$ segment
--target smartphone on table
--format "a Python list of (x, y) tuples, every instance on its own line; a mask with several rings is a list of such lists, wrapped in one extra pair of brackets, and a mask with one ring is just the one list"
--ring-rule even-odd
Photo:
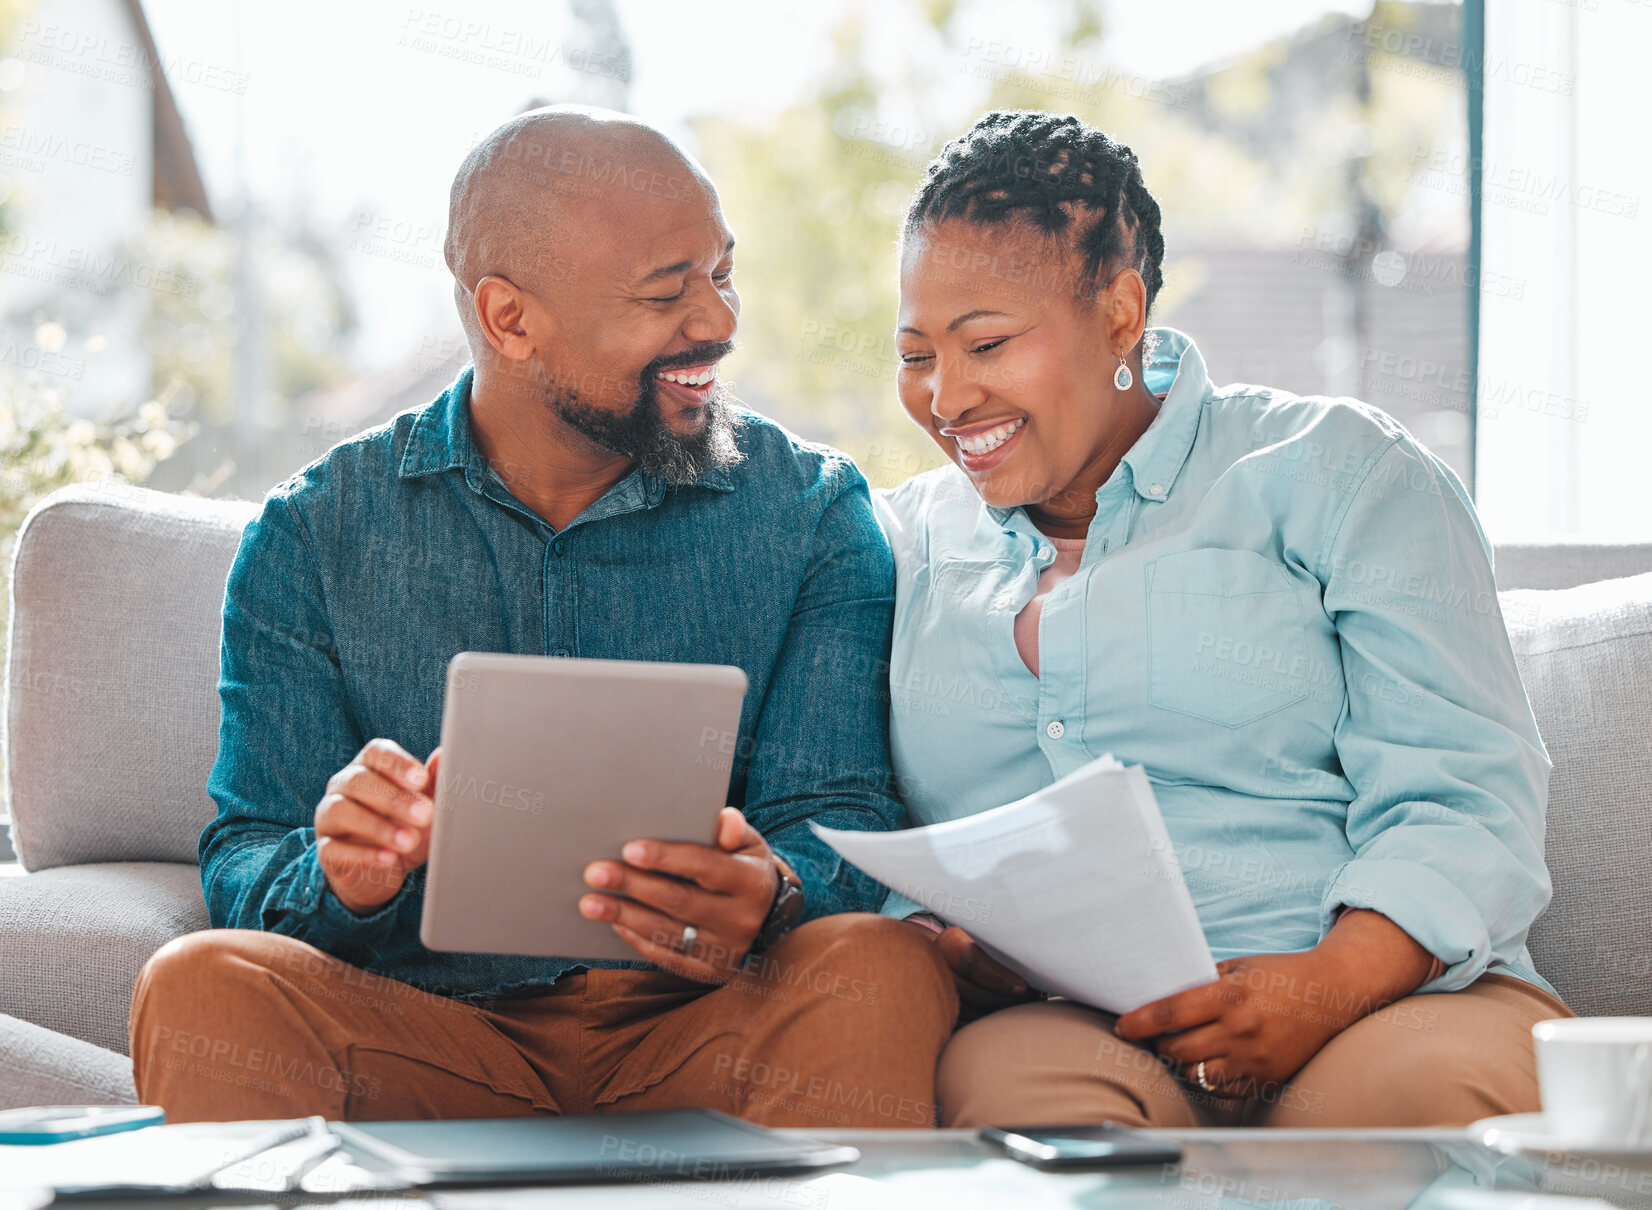
[(45, 1144), (88, 1138), (163, 1124), (165, 1113), (157, 1106), (40, 1106), (0, 1112), (0, 1145)]
[(988, 1127), (981, 1130), (979, 1137), (1000, 1147), (1012, 1158), (1039, 1169), (1050, 1171), (1095, 1169), (1137, 1164), (1180, 1162), (1182, 1154), (1181, 1146), (1173, 1139), (1114, 1124), (1021, 1127), (1015, 1128)]

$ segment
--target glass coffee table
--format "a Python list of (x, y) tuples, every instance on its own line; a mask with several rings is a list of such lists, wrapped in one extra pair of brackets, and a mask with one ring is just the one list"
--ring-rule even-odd
[[(966, 1131), (787, 1131), (861, 1149), (861, 1161), (817, 1176), (790, 1178), (770, 1176), (706, 1183), (665, 1182), (618, 1185), (377, 1193), (333, 1178), (331, 1161), (306, 1177), (307, 1194), (201, 1195), (158, 1202), (82, 1202), (82, 1207), (122, 1205), (197, 1210), (218, 1206), (331, 1207), (352, 1210), (524, 1210), (568, 1206), (593, 1208), (722, 1207), (731, 1210), (1016, 1210), (1046, 1208), (1181, 1210), (1554, 1210), (1593, 1204), (1652, 1210), (1652, 1157), (1637, 1164), (1576, 1156), (1505, 1155), (1470, 1141), (1462, 1131), (1290, 1131), (1209, 1129), (1163, 1132), (1184, 1147), (1183, 1162), (1068, 1174), (1045, 1173), (1017, 1163)], [(339, 1177), (357, 1169), (338, 1155)], [(0, 1210), (10, 1205), (0, 1193)]]
[(961, 1207), (1162, 1207), (1166, 1210), (1210, 1210), (1246, 1207), (1349, 1210), (1494, 1210), (1499, 1207), (1545, 1210), (1590, 1200), (1623, 1207), (1652, 1207), (1652, 1156), (1636, 1165), (1585, 1157), (1505, 1155), (1469, 1140), (1462, 1131), (1274, 1131), (1255, 1129), (1164, 1131), (1184, 1146), (1182, 1163), (1069, 1174), (1043, 1173), (1012, 1161), (968, 1132), (815, 1132), (815, 1136), (858, 1146), (864, 1158), (846, 1171), (901, 1195), (894, 1204), (914, 1210), (931, 1205)]

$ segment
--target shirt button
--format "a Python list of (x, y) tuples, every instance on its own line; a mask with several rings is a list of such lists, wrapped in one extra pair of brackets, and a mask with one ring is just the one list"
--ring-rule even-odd
[(1064, 723), (1060, 720), (1054, 720), (1049, 723), (1046, 728), (1046, 733), (1050, 739), (1061, 739), (1065, 731)]
[(1012, 607), (1013, 603), (1011, 599), (1007, 597), (1000, 597), (993, 602), (993, 609), (996, 611), (1006, 611)]
[(1165, 489), (1162, 484), (1155, 483), (1149, 486), (1149, 493), (1156, 496), (1163, 494)]
[(556, 557), (562, 557), (565, 553), (565, 543), (561, 540), (557, 540), (552, 545), (552, 550)]
[(571, 651), (566, 648), (558, 648), (551, 652), (553, 657), (566, 658), (571, 657)]

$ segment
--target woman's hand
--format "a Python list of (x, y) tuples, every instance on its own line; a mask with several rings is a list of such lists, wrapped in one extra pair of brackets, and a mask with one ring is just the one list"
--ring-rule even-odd
[(1246, 1097), (1274, 1090), (1292, 1078), (1332, 1037), (1368, 1014), (1414, 991), (1431, 974), (1434, 958), (1384, 915), (1364, 910), (1345, 912), (1318, 947), (1302, 953), (1252, 956), (1221, 962), (1217, 981), (1149, 1004), (1118, 1018), (1114, 1031), (1121, 1039), (1145, 1042), (1178, 1065), (1178, 1073), (1190, 1083), (1198, 1083), (1224, 1097)]
[(953, 972), (960, 1000), (960, 1025), (1002, 1008), (1039, 998), (1039, 993), (1032, 991), (1023, 978), (993, 958), (962, 928), (944, 926), (937, 918), (926, 912), (907, 917), (908, 921), (932, 934), (943, 957)]
[(1219, 980), (1147, 1005), (1119, 1018), (1114, 1031), (1122, 1040), (1147, 1042), (1161, 1055), (1177, 1062), (1177, 1074), (1196, 1084), (1201, 1061), (1205, 1085), (1225, 1097), (1251, 1096), (1289, 1080), (1325, 1043), (1365, 1013), (1355, 1010), (1359, 996), (1347, 996), (1334, 986), (1335, 973), (1315, 950), (1297, 954), (1265, 955), (1229, 960), (1218, 965)]

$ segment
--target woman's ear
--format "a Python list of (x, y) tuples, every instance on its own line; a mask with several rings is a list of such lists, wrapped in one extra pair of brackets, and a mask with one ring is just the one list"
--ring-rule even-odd
[(1124, 269), (1118, 273), (1103, 297), (1104, 307), (1103, 322), (1110, 352), (1116, 355), (1127, 355), (1139, 342), (1146, 327), (1147, 303), (1146, 287), (1142, 276), (1134, 269)]
[(479, 281), (474, 292), (474, 305), (477, 321), (489, 344), (507, 359), (523, 362), (532, 356), (535, 343), (526, 330), (527, 311), (530, 305), (529, 296), (504, 277), (489, 274)]

